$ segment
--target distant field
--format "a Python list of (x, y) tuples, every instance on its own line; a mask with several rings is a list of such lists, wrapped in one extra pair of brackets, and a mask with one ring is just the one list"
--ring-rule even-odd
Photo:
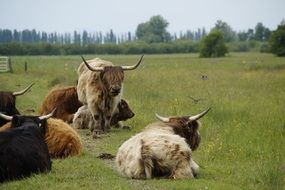
[[(134, 118), (124, 123), (133, 127), (131, 131), (120, 129), (113, 129), (108, 136), (97, 140), (92, 139), (88, 130), (78, 130), (84, 141), (84, 152), (82, 156), (59, 160), (53, 160), (52, 172), (45, 174), (37, 175), (23, 180), (0, 184), (0, 190), (23, 189), (39, 189), (43, 190), (66, 189), (70, 190), (87, 189), (182, 189), (259, 189), (284, 189), (285, 181), (285, 58), (279, 58), (269, 54), (249, 53), (239, 53), (223, 58), (202, 59), (196, 54), (145, 55), (144, 62), (137, 70), (125, 72), (125, 77), (123, 97), (128, 100), (132, 108), (136, 114)], [(202, 167), (198, 176), (195, 180), (170, 180), (166, 179), (142, 180), (127, 179), (118, 175), (114, 169), (112, 161), (104, 161), (95, 157), (99, 154), (105, 152), (115, 154), (119, 146), (127, 139), (141, 130), (148, 124), (155, 121), (154, 113), (158, 113), (164, 116), (195, 114), (209, 107), (213, 109), (201, 120), (202, 124), (200, 131), (202, 138), (202, 142), (198, 150), (194, 152), (194, 160)], [(81, 61), (80, 56), (16, 56), (12, 58), (14, 73), (0, 73), (0, 90), (18, 91), (32, 83), (35, 83), (31, 91), (22, 96), (17, 98), (17, 106), (22, 113), (29, 114), (37, 114), (42, 101), (49, 90), (56, 85), (75, 85), (77, 78), (76, 70)], [(109, 60), (118, 65), (130, 65), (136, 63), (140, 55), (134, 56), (116, 55), (100, 55), (101, 58)], [(24, 62), (28, 63), (28, 72), (24, 71)], [(197, 104), (191, 98), (202, 98)], [(87, 59), (95, 57), (95, 55), (85, 55)]]

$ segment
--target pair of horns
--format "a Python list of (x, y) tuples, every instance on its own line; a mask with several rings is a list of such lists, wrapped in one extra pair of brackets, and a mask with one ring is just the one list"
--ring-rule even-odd
[[(41, 120), (48, 119), (53, 116), (54, 113), (56, 109), (55, 108), (52, 112), (46, 115), (40, 116), (39, 119)], [(13, 116), (9, 116), (4, 114), (0, 112), (0, 117), (5, 120), (10, 121), (12, 120)]]
[[(195, 121), (201, 118), (208, 113), (211, 108), (208, 108), (208, 109), (198, 114), (193, 116), (189, 116), (189, 121)], [(158, 119), (163, 122), (169, 122), (170, 120), (170, 118), (169, 117), (165, 117), (161, 116), (160, 115), (156, 113), (155, 116), (156, 114), (157, 119)]]
[(16, 92), (11, 93), (15, 96), (18, 96), (23, 94), (29, 90), (34, 84), (33, 82), (32, 84), (28, 86), (28, 87), (23, 90)]
[[(137, 68), (140, 64), (141, 63), (144, 56), (143, 54), (140, 59), (137, 63), (137, 64), (130, 66), (121, 66), (121, 68), (125, 71), (129, 70), (133, 70)], [(99, 72), (104, 70), (104, 67), (91, 67), (86, 61), (82, 55), (81, 57), (82, 59), (85, 64), (89, 70), (96, 72)]]

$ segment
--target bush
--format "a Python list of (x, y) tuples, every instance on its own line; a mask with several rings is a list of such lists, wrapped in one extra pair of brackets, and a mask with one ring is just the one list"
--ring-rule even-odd
[(285, 56), (285, 23), (282, 23), (278, 26), (277, 30), (273, 31), (273, 32), (270, 39), (271, 52), (276, 55), (279, 56)]
[(225, 55), (228, 51), (224, 41), (223, 34), (218, 30), (213, 30), (213, 31), (203, 38), (200, 43), (200, 57), (220, 57), (225, 56)]

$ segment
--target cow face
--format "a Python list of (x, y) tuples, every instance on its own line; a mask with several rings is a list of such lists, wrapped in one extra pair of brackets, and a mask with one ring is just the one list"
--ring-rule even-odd
[(119, 112), (118, 117), (118, 118), (120, 121), (124, 121), (133, 117), (134, 117), (135, 114), (134, 113), (131, 109), (128, 103), (123, 99), (121, 99), (121, 100), (117, 107)]
[(11, 122), (11, 127), (14, 128), (23, 127), (21, 126), (28, 127), (39, 127), (41, 131), (41, 132), (44, 136), (46, 130), (46, 126), (47, 124), (46, 119), (40, 119), (39, 117), (35, 116), (26, 116), (14, 115)]
[(121, 91), (122, 85), (124, 78), (124, 72), (122, 68), (120, 67), (115, 66), (113, 67), (104, 67), (104, 70), (100, 72), (100, 77), (105, 87), (105, 88), (110, 96), (117, 96)]
[(121, 99), (121, 100), (117, 106), (117, 110), (115, 112), (112, 116), (111, 120), (110, 125), (116, 125), (118, 122), (123, 121), (124, 121), (133, 117), (134, 117), (135, 114), (134, 113), (131, 109), (128, 103), (123, 99)]
[(160, 121), (166, 123), (173, 128), (174, 133), (186, 139), (186, 140), (190, 147), (193, 151), (197, 149), (200, 143), (201, 139), (198, 129), (200, 124), (198, 121), (202, 117), (207, 114), (210, 109), (210, 108), (198, 114), (193, 116), (172, 117), (169, 118), (160, 116), (157, 113), (156, 116)]
[(100, 77), (102, 81), (110, 96), (116, 96), (121, 93), (122, 83), (124, 79), (124, 71), (127, 71), (136, 69), (140, 64), (142, 61), (143, 57), (142, 55), (140, 59), (135, 65), (129, 66), (117, 66), (97, 67), (91, 67), (82, 56), (81, 56), (84, 63), (87, 67), (90, 70), (94, 72), (100, 72)]
[(39, 116), (27, 116), (19, 115), (9, 116), (2, 113), (0, 113), (0, 118), (5, 119), (3, 120), (11, 121), (11, 128), (26, 127), (39, 127), (43, 135), (44, 135), (46, 130), (47, 122), (46, 120), (51, 117), (52, 117), (55, 111), (55, 108), (52, 113), (43, 116), (37, 117)]

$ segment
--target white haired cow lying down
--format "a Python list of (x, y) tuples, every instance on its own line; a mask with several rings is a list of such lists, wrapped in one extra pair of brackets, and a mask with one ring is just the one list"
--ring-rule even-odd
[(192, 151), (196, 150), (200, 142), (200, 136), (198, 131), (199, 125), (198, 119), (204, 116), (209, 110), (209, 109), (199, 114), (194, 116), (173, 117), (167, 118), (156, 115), (161, 122), (148, 125), (144, 130), (144, 131), (132, 137), (121, 145), (116, 156), (116, 163), (117, 169), (121, 175), (131, 178), (135, 178), (148, 179), (156, 177), (167, 177), (175, 179), (182, 178), (192, 178), (197, 174), (199, 166), (192, 160)]

